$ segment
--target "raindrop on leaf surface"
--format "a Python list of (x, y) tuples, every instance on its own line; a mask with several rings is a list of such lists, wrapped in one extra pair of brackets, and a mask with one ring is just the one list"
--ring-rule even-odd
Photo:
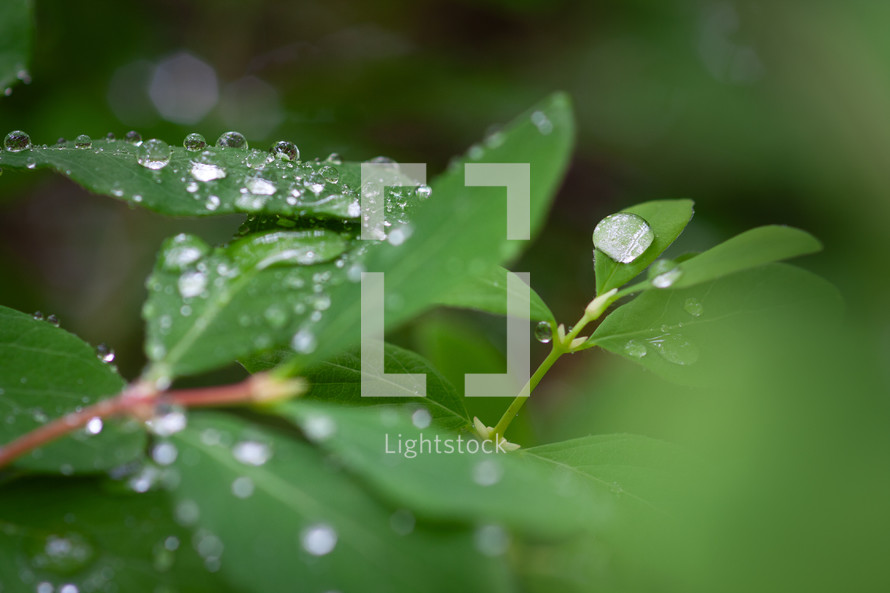
[(551, 326), (549, 322), (545, 321), (540, 321), (535, 327), (534, 335), (537, 340), (542, 343), (546, 344), (551, 342), (553, 335)]
[(89, 135), (84, 134), (80, 134), (75, 139), (75, 147), (79, 149), (86, 149), (91, 148), (92, 144), (92, 140)]
[(138, 147), (137, 152), (137, 162), (144, 167), (153, 170), (158, 170), (164, 168), (169, 164), (171, 156), (170, 148), (165, 141), (157, 139), (150, 139)]
[(204, 136), (198, 133), (190, 133), (184, 138), (183, 143), (184, 148), (189, 151), (196, 151), (203, 150), (207, 145)]
[(243, 135), (236, 131), (229, 131), (222, 134), (218, 139), (216, 145), (222, 148), (230, 148), (247, 149), (248, 145), (247, 141)]
[(674, 260), (664, 259), (658, 259), (650, 267), (647, 274), (653, 286), (661, 289), (668, 288), (674, 284), (682, 275), (682, 271)]
[(125, 140), (130, 143), (136, 145), (140, 145), (142, 142), (142, 136), (137, 132), (132, 130), (127, 132), (125, 136)]
[(704, 308), (702, 304), (699, 300), (694, 297), (688, 297), (684, 304), (684, 310), (688, 313), (694, 317), (700, 317), (703, 313)]
[(4, 146), (7, 151), (14, 152), (18, 152), (30, 149), (32, 145), (30, 137), (26, 132), (19, 130), (8, 132), (4, 140)]
[(640, 216), (630, 213), (618, 213), (607, 216), (596, 227), (593, 234), (594, 246), (613, 260), (620, 263), (631, 263), (644, 253), (654, 240), (654, 234), (646, 221)]
[(293, 143), (282, 139), (271, 146), (270, 151), (275, 157), (289, 161), (297, 161), (300, 157), (300, 153), (298, 147)]

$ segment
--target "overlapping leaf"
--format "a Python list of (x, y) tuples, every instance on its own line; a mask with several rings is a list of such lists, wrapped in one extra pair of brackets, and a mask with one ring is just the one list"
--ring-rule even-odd
[(471, 529), (459, 525), (429, 530), (413, 509), (381, 503), (357, 487), (353, 479), (337, 465), (326, 460), (319, 451), (283, 432), (255, 427), (233, 418), (210, 414), (193, 417), (189, 427), (174, 438), (180, 453), (175, 466), (181, 473), (181, 482), (173, 493), (179, 504), (191, 508), (200, 533), (209, 538), (218, 557), (220, 574), (241, 591), (269, 592), (287, 584), (309, 591), (438, 591), (473, 590), (508, 591), (500, 576), (501, 560), (478, 552)]
[[(93, 348), (75, 336), (49, 322), (0, 306), (0, 425), (0, 447), (51, 420), (108, 396), (118, 393), (125, 383), (112, 366), (101, 361)], [(83, 432), (37, 450), (17, 461), (17, 466), (34, 470), (66, 473), (102, 471), (131, 460), (140, 455), (144, 442), (144, 435), (139, 431), (126, 431), (113, 422), (106, 422), (104, 429), (98, 435), (89, 435)]]

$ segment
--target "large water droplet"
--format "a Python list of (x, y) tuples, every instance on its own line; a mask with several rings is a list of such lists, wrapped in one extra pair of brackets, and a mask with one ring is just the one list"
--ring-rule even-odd
[(216, 145), (222, 148), (232, 148), (247, 149), (248, 145), (247, 141), (243, 135), (236, 131), (229, 131), (222, 134), (218, 139)]
[(326, 182), (334, 184), (338, 183), (339, 179), (339, 171), (335, 168), (330, 166), (326, 166), (319, 169), (319, 174), (323, 177)]
[(546, 344), (552, 342), (553, 334), (551, 324), (546, 321), (540, 321), (535, 327), (534, 336), (540, 342)]
[(671, 363), (679, 365), (690, 365), (696, 362), (699, 357), (699, 351), (697, 346), (681, 335), (673, 334), (667, 334), (649, 340), (649, 342), (664, 359)]
[(14, 152), (18, 152), (30, 149), (32, 145), (30, 137), (26, 132), (19, 130), (15, 130), (8, 133), (5, 137), (4, 142), (4, 146), (7, 151)]
[(285, 140), (281, 140), (273, 144), (269, 152), (276, 157), (288, 161), (298, 161), (300, 157), (300, 153), (298, 147), (293, 143)]
[(426, 199), (430, 197), (432, 193), (432, 188), (428, 185), (419, 185), (415, 190), (415, 196), (421, 199)]
[(221, 179), (226, 177), (226, 171), (211, 160), (211, 156), (206, 153), (198, 160), (193, 162), (189, 172), (197, 181), (207, 182)]
[(332, 552), (336, 545), (338, 537), (336, 531), (329, 525), (321, 523), (306, 528), (300, 535), (301, 545), (306, 552), (315, 556), (323, 556)]
[(125, 140), (130, 143), (139, 146), (142, 142), (142, 136), (137, 131), (131, 130), (125, 134)]
[(75, 147), (79, 149), (86, 149), (91, 148), (92, 144), (92, 140), (90, 136), (85, 134), (80, 134), (75, 139)]
[(177, 287), (180, 293), (183, 298), (192, 298), (201, 295), (207, 287), (208, 282), (208, 278), (206, 273), (196, 270), (190, 270), (183, 273), (177, 280)]
[(96, 353), (98, 358), (104, 362), (109, 363), (113, 362), (115, 359), (115, 354), (114, 350), (104, 343), (100, 343), (96, 348)]
[(144, 167), (153, 170), (158, 170), (163, 168), (169, 164), (171, 156), (171, 151), (166, 142), (158, 139), (151, 139), (144, 142), (137, 150), (137, 162)]
[(191, 151), (199, 151), (204, 149), (207, 145), (204, 136), (198, 133), (190, 133), (184, 138), (183, 145), (186, 150)]
[(688, 313), (694, 317), (700, 317), (703, 313), (703, 306), (701, 302), (694, 297), (688, 297), (685, 301), (684, 306), (684, 310)]
[(172, 238), (165, 245), (161, 257), (161, 267), (166, 270), (176, 272), (181, 271), (198, 260), (210, 251), (209, 245), (201, 239), (194, 235), (182, 233)]
[(270, 448), (267, 444), (257, 441), (242, 441), (233, 446), (232, 453), (236, 460), (246, 465), (259, 466), (263, 465), (270, 459), (272, 454)]
[(640, 216), (630, 213), (619, 213), (606, 216), (596, 227), (593, 234), (593, 240), (595, 247), (617, 262), (622, 263), (631, 263), (646, 251), (654, 239), (654, 234), (646, 221)]

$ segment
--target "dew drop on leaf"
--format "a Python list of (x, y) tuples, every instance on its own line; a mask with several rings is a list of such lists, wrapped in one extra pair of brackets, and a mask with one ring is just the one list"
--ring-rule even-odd
[(145, 422), (147, 427), (153, 434), (162, 437), (168, 437), (181, 431), (187, 426), (187, 417), (184, 409), (178, 406), (172, 406), (163, 404), (156, 407), (154, 416)]
[(640, 216), (630, 213), (619, 213), (606, 216), (596, 227), (593, 234), (593, 242), (595, 247), (615, 261), (621, 263), (631, 263), (644, 253), (654, 240), (654, 234), (646, 221)]
[(428, 185), (419, 185), (415, 190), (415, 195), (420, 199), (426, 199), (430, 197), (432, 193), (432, 188)]
[(426, 408), (421, 408), (412, 413), (411, 419), (412, 423), (416, 428), (424, 429), (430, 426), (432, 419), (430, 412)]
[(336, 184), (339, 180), (339, 171), (335, 168), (330, 166), (326, 166), (319, 169), (319, 174), (323, 177), (326, 182)]
[(92, 144), (92, 140), (90, 136), (85, 134), (80, 134), (75, 139), (75, 147), (79, 149), (86, 149), (91, 148)]
[(336, 424), (332, 418), (324, 414), (313, 413), (307, 416), (300, 424), (301, 428), (308, 439), (314, 442), (322, 442), (332, 437), (336, 432)]
[(170, 148), (165, 141), (157, 139), (150, 139), (141, 144), (137, 150), (137, 162), (144, 167), (153, 170), (158, 170), (164, 168), (169, 164), (171, 156)]
[(531, 121), (542, 135), (549, 135), (553, 130), (553, 124), (543, 112), (539, 111), (536, 111), (531, 114)]
[(300, 157), (300, 153), (298, 147), (293, 142), (282, 140), (273, 144), (269, 152), (277, 158), (289, 161), (298, 161)]
[(136, 131), (132, 130), (125, 134), (125, 140), (130, 143), (139, 146), (142, 142), (142, 138), (141, 134)]
[(85, 427), (85, 432), (89, 435), (95, 435), (100, 433), (103, 429), (103, 422), (102, 418), (98, 417), (92, 417), (87, 423)]
[(202, 294), (206, 288), (208, 281), (207, 274), (196, 270), (185, 271), (178, 279), (177, 284), (178, 291), (183, 298), (191, 298), (196, 297)]
[(694, 297), (688, 297), (684, 304), (684, 310), (688, 313), (694, 317), (700, 317), (703, 313), (703, 306), (701, 302)]
[(162, 248), (161, 263), (161, 267), (165, 270), (175, 272), (181, 271), (211, 251), (209, 245), (197, 236), (183, 233), (168, 240)]
[(168, 466), (175, 462), (178, 455), (178, 450), (171, 442), (160, 442), (153, 447), (151, 453), (152, 458), (159, 466)]
[(338, 538), (336, 531), (329, 525), (320, 523), (308, 527), (304, 529), (300, 536), (301, 545), (305, 551), (314, 556), (323, 556), (328, 554), (333, 551), (336, 545)]
[(627, 355), (636, 358), (640, 358), (645, 357), (648, 351), (647, 348), (643, 343), (636, 340), (630, 340), (624, 345), (624, 350)]
[(60, 325), (60, 321), (58, 317), (54, 314), (51, 314), (46, 317), (46, 321), (55, 327), (59, 327)]
[(194, 152), (206, 149), (207, 144), (204, 136), (198, 133), (190, 133), (183, 139), (183, 145), (186, 150)]
[(19, 130), (10, 131), (5, 137), (4, 142), (4, 147), (7, 151), (14, 152), (18, 152), (30, 149), (32, 145), (30, 137), (26, 132)]
[(540, 321), (535, 327), (534, 336), (540, 342), (546, 344), (551, 342), (553, 335), (551, 325), (548, 321)]
[(503, 555), (509, 547), (510, 541), (509, 535), (504, 528), (498, 525), (484, 525), (477, 528), (474, 533), (474, 541), (476, 549), (485, 556), (492, 557)]
[(696, 362), (699, 357), (699, 351), (697, 346), (681, 335), (673, 334), (667, 334), (648, 340), (659, 354), (667, 361), (673, 364), (682, 365), (690, 365)]
[(34, 540), (31, 552), (31, 564), (35, 568), (63, 575), (72, 574), (81, 570), (91, 562), (95, 555), (95, 548), (86, 537), (77, 533), (67, 533), (63, 534), (51, 534)]
[(244, 136), (240, 133), (236, 131), (229, 131), (222, 134), (218, 139), (216, 145), (222, 148), (231, 148), (246, 149), (248, 148), (248, 144)]
[(243, 499), (249, 498), (253, 494), (255, 487), (251, 478), (244, 476), (240, 476), (233, 481), (231, 488), (233, 495), (238, 498)]
[(190, 526), (195, 524), (198, 520), (200, 516), (200, 508), (196, 502), (192, 500), (181, 500), (176, 506), (174, 510), (174, 517), (179, 524), (183, 526)]
[(269, 446), (262, 442), (249, 440), (236, 443), (232, 450), (232, 453), (235, 459), (243, 464), (255, 466), (263, 466), (271, 457), (271, 450)]
[(306, 327), (298, 331), (293, 337), (291, 343), (292, 348), (297, 352), (303, 354), (308, 354), (314, 351), (317, 345), (316, 339), (314, 333)]
[(674, 260), (664, 259), (658, 259), (650, 267), (647, 273), (649, 279), (652, 285), (660, 289), (670, 288), (682, 275), (682, 271)]
[(502, 477), (503, 473), (503, 469), (499, 463), (492, 459), (484, 459), (475, 464), (472, 471), (473, 475), (473, 479), (476, 484), (483, 486), (491, 486), (498, 483)]

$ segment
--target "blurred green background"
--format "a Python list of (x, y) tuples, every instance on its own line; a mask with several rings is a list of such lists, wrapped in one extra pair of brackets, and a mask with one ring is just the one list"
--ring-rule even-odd
[[(760, 590), (880, 590), (889, 580), (878, 559), (887, 557), (887, 439), (890, 321), (885, 241), (890, 211), (890, 3), (875, 1), (679, 1), (569, 2), (560, 0), (243, 2), (229, 0), (77, 3), (39, 0), (31, 81), (0, 101), (0, 130), (24, 129), (40, 144), (83, 133), (96, 137), (133, 130), (175, 142), (194, 130), (211, 139), (227, 129), (241, 130), (256, 147), (287, 137), (309, 158), (335, 152), (355, 161), (381, 154), (443, 170), (450, 158), (555, 89), (573, 96), (579, 127), (574, 160), (545, 230), (513, 269), (531, 272), (532, 283), (561, 321), (572, 322), (594, 293), (590, 235), (598, 219), (635, 202), (684, 196), (696, 200), (696, 217), (672, 253), (701, 249), (758, 224), (789, 224), (806, 229), (824, 241), (825, 252), (798, 262), (837, 284), (847, 303), (846, 331), (838, 335), (813, 328), (806, 341), (823, 349), (778, 360), (768, 344), (753, 359), (749, 380), (708, 394), (672, 387), (607, 353), (578, 355), (561, 363), (546, 380), (517, 437), (542, 441), (593, 433), (627, 431), (710, 446), (721, 435), (727, 475), (697, 491), (701, 548), (688, 565), (654, 560), (657, 590)], [(140, 310), (146, 277), (161, 239), (185, 228), (220, 243), (238, 227), (238, 217), (204, 221), (170, 220), (91, 195), (58, 176), (9, 172), (0, 177), (0, 304), (58, 314), (66, 328), (93, 342), (114, 346), (123, 375), (133, 378), (142, 366)], [(451, 378), (500, 365), (501, 321), (448, 311), (430, 314), (396, 337), (432, 358)], [(759, 563), (764, 581), (740, 568), (744, 562)], [(474, 402), (479, 410), (503, 408), (506, 403)]]

